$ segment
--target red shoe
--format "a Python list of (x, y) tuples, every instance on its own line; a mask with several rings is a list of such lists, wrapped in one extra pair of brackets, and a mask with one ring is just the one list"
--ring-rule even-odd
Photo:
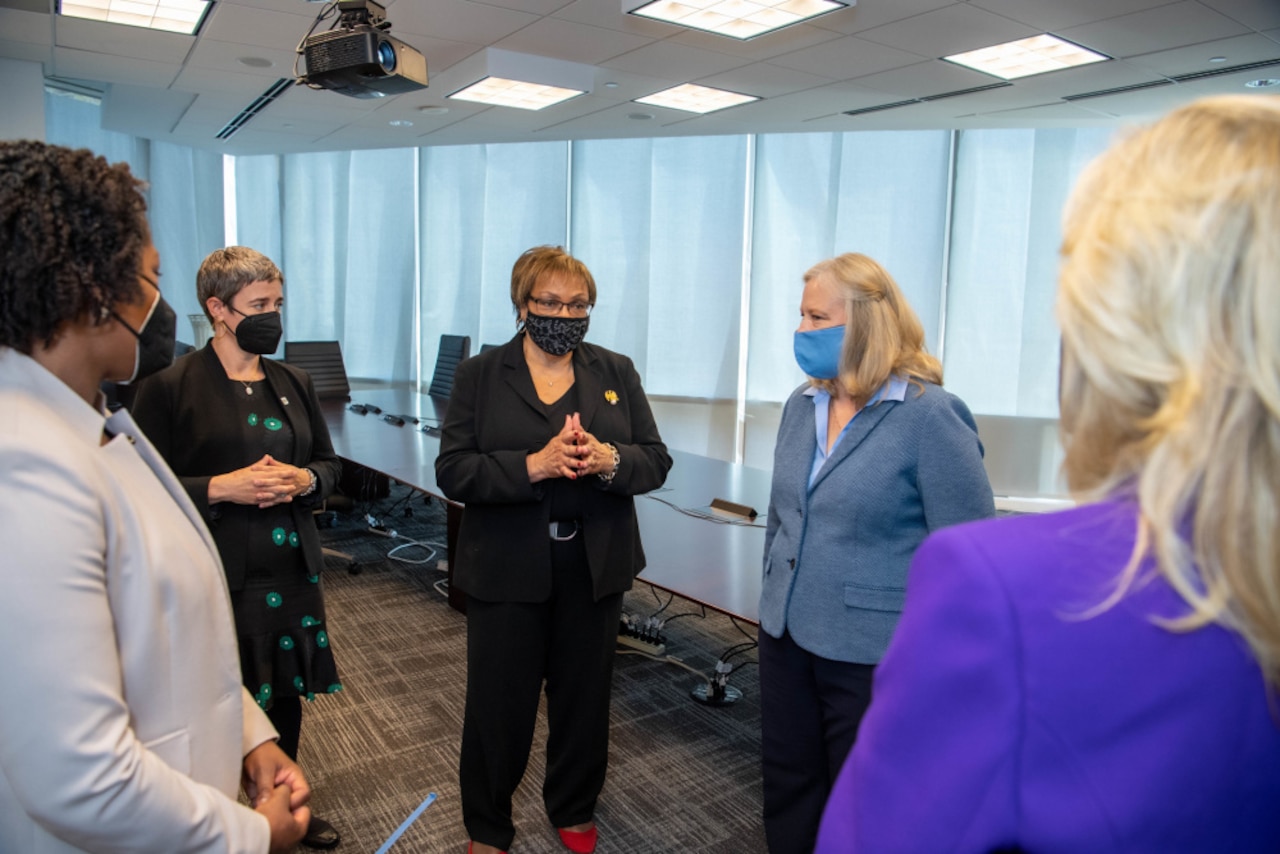
[[(468, 848), (468, 854), (472, 854), (473, 841), (469, 841)], [(506, 854), (506, 852), (501, 852), (501, 854)]]
[(580, 832), (557, 828), (557, 831), (562, 842), (568, 849), (576, 854), (592, 854), (595, 850), (598, 838), (598, 832), (597, 827), (593, 825), (589, 830)]

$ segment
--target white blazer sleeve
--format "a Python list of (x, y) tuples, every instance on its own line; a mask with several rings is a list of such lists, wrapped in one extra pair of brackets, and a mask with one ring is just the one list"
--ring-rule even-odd
[[(265, 819), (213, 787), (198, 783), (179, 770), (188, 733), (181, 728), (144, 746), (131, 726), (130, 702), (165, 702), (164, 698), (126, 698), (116, 627), (107, 587), (104, 557), (108, 549), (129, 547), (110, 539), (104, 519), (105, 486), (86, 449), (66, 448), (61, 454), (33, 454), (29, 443), (6, 443), (0, 434), (0, 657), (4, 681), (0, 696), (0, 769), (16, 803), (30, 818), (32, 839), (45, 832), (77, 848), (101, 852), (241, 852), (259, 854), (269, 849), (269, 828)], [(5, 850), (15, 840), (0, 840)]]

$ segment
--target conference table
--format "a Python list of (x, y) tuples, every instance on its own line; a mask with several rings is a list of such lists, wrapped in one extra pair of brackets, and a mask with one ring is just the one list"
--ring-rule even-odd
[[(639, 579), (691, 602), (751, 623), (757, 623), (764, 535), (763, 516), (754, 522), (740, 516), (711, 510), (713, 498), (766, 510), (771, 476), (766, 471), (680, 451), (672, 451), (673, 467), (663, 488), (635, 500), (647, 565)], [(437, 426), (442, 422), (446, 402), (402, 386), (353, 391), (351, 400), (322, 400), (322, 408), (337, 454), (345, 460), (380, 473), (444, 501), (447, 511), (447, 549), (453, 556), (462, 506), (447, 499), (436, 482), (434, 465), (440, 443)], [(465, 611), (465, 598), (450, 585), (450, 605)], [(351, 408), (356, 404), (377, 407), (381, 412), (358, 413)], [(387, 417), (403, 420), (403, 424), (392, 423)], [(435, 435), (424, 431), (424, 427), (435, 428)]]

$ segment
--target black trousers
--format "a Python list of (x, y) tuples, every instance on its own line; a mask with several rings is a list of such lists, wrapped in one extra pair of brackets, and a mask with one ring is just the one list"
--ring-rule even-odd
[(265, 713), (279, 734), (278, 745), (287, 756), (296, 762), (299, 745), (302, 714), (301, 709), (301, 698), (296, 696), (277, 697)]
[(853, 746), (862, 717), (870, 702), (874, 666), (829, 660), (801, 649), (787, 632), (778, 640), (762, 631), (758, 633), (761, 700), (764, 821), (769, 854), (812, 854), (824, 806), (843, 764)]
[(507, 850), (514, 839), (511, 798), (526, 769), (544, 679), (546, 685), (548, 726), (547, 761), (543, 798), (547, 815), (554, 827), (567, 827), (591, 821), (607, 768), (611, 679), (623, 594), (614, 594), (595, 602), (581, 535), (567, 542), (548, 541), (552, 552), (553, 590), (549, 600), (537, 603), (490, 602), (467, 597), (467, 686), (460, 764), (460, 783), (464, 823), (471, 840)]

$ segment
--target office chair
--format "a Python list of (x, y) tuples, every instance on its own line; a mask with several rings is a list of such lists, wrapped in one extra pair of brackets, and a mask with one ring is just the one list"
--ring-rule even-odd
[(482, 354), (490, 350), (495, 349), (501, 345), (491, 344), (485, 343), (487, 344), (482, 344), (479, 352)]
[[(284, 361), (306, 371), (310, 375), (319, 399), (350, 399), (350, 390), (339, 341), (285, 341)], [(350, 554), (323, 546), (322, 555), (343, 562), (350, 574), (358, 574), (362, 569), (358, 561)], [(313, 514), (314, 518), (331, 512), (326, 501)]]
[(339, 341), (286, 341), (284, 347), (284, 361), (303, 369), (310, 375), (320, 399), (350, 399), (350, 390)]
[(450, 396), (457, 365), (470, 356), (470, 336), (441, 335), (436, 365), (428, 392), (433, 397), (439, 397), (447, 400)]

